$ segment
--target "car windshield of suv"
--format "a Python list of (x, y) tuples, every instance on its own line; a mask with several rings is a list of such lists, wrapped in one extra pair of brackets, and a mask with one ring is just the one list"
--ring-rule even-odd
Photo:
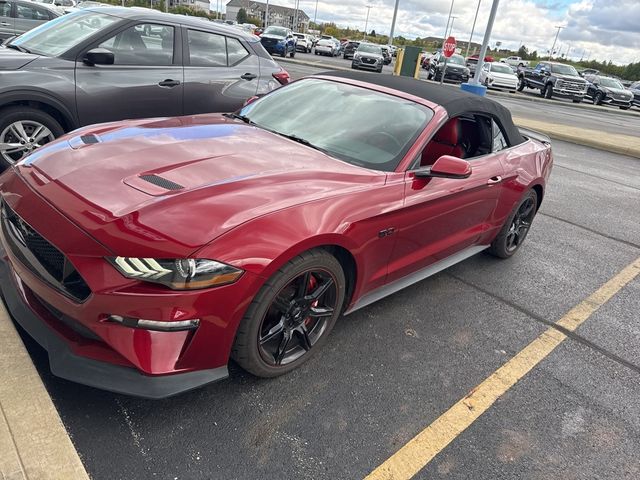
[(285, 37), (287, 36), (287, 30), (283, 28), (270, 26), (263, 33), (264, 36), (264, 34), (276, 36)]
[(606, 87), (618, 89), (622, 89), (624, 88), (621, 83), (617, 80), (612, 78), (602, 77), (600, 77), (600, 83), (601, 85)]
[(570, 65), (555, 64), (551, 64), (551, 72), (559, 74), (567, 75), (572, 76), (579, 76), (579, 75), (574, 67)]
[(358, 54), (359, 53), (374, 53), (379, 55), (383, 54), (382, 53), (381, 47), (375, 45), (361, 44), (357, 49)]
[(327, 80), (315, 79), (304, 79), (279, 89), (244, 107), (240, 113), (244, 121), (320, 150), (336, 158), (355, 165), (376, 170), (393, 171), (433, 116), (433, 110), (411, 101), (365, 88)]
[[(460, 55), (453, 55), (448, 59), (448, 63), (451, 64), (465, 65), (465, 63), (464, 58)], [(444, 56), (441, 61), (444, 62)]]
[(491, 67), (491, 72), (499, 73), (512, 74), (513, 74), (513, 71), (509, 66), (505, 65), (497, 64), (493, 64)]
[(83, 41), (90, 36), (112, 24), (122, 19), (106, 14), (89, 11), (78, 11), (57, 18), (41, 25), (23, 34), (11, 41), (9, 45), (14, 45), (28, 52), (46, 56), (58, 56)]

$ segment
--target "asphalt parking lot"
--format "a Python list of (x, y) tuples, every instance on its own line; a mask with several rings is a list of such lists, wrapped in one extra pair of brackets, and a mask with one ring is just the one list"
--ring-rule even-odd
[[(24, 340), (92, 479), (340, 479), (363, 478), (541, 334), (567, 312), (640, 256), (640, 160), (561, 142), (554, 142), (555, 164), (546, 198), (523, 249), (507, 262), (482, 254), (340, 320), (325, 349), (295, 372), (273, 380), (256, 379), (231, 365), (231, 379), (163, 401), (145, 401), (96, 390), (51, 377), (44, 352), (28, 338)], [(637, 479), (640, 475), (640, 321), (640, 278), (636, 278), (618, 292), (445, 448), (417, 474), (416, 478), (578, 478)]]

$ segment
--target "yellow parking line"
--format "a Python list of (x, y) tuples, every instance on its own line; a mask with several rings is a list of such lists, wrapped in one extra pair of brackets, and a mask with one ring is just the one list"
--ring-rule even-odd
[[(566, 335), (555, 328), (551, 327), (543, 333), (448, 410), (367, 476), (365, 480), (401, 480), (410, 479), (429, 463), (432, 459), (486, 411), (504, 394), (566, 339)], [(566, 313), (556, 324), (570, 331), (574, 331), (579, 326), (626, 285), (640, 274), (640, 257), (603, 285), (586, 299)]]

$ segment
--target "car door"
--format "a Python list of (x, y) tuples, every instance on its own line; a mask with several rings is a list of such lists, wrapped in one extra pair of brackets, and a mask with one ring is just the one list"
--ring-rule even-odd
[(185, 114), (191, 114), (217, 112), (230, 112), (242, 107), (245, 101), (256, 94), (260, 72), (258, 56), (250, 54), (249, 48), (238, 38), (209, 31), (188, 28), (183, 31), (187, 40), (185, 46), (185, 67), (184, 108)]
[[(397, 217), (394, 225), (397, 237), (388, 271), (388, 283), (396, 280), (457, 254), (462, 255), (474, 253), (482, 249), (478, 244), (492, 227), (491, 221), (499, 199), (502, 187), (501, 182), (504, 171), (499, 153), (489, 153), (468, 159), (473, 170), (467, 179), (436, 178), (416, 178), (415, 173), (419, 163), (405, 173), (405, 194), (403, 211)], [(485, 118), (483, 128), (487, 143), (491, 142), (491, 120)], [(424, 149), (432, 148), (429, 142)], [(489, 152), (491, 147), (487, 145)]]
[(17, 1), (14, 8), (15, 16), (14, 26), (15, 32), (18, 35), (28, 31), (56, 17), (55, 15), (45, 8), (34, 4), (30, 2), (25, 2)]
[[(109, 38), (89, 46), (76, 60), (76, 98), (79, 121), (82, 125), (133, 118), (142, 118), (164, 116), (178, 116), (182, 114), (184, 74), (182, 64), (182, 51), (179, 47), (181, 40), (181, 29), (171, 24), (142, 22), (123, 27)], [(94, 48), (101, 48), (111, 51), (114, 55), (114, 65), (89, 65), (83, 61), (86, 51)]]
[(14, 16), (12, 12), (13, 8), (13, 3), (9, 1), (5, 0), (0, 0), (0, 40), (10, 37), (15, 35), (15, 21)]

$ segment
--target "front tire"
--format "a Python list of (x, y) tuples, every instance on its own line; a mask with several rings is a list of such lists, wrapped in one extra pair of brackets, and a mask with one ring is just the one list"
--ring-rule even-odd
[(518, 79), (517, 91), (521, 92), (524, 89), (525, 85), (524, 79), (521, 75)]
[(502, 228), (490, 246), (488, 251), (494, 256), (505, 259), (514, 255), (519, 249), (526, 238), (537, 210), (538, 200), (536, 190), (530, 189), (524, 196), (514, 209), (505, 222)]
[(0, 171), (12, 165), (19, 161), (35, 149), (63, 135), (64, 131), (58, 121), (48, 114), (35, 108), (19, 106), (11, 107), (0, 110), (0, 149)]
[(598, 92), (593, 96), (593, 104), (596, 105), (601, 105), (603, 96), (602, 93)]
[(315, 249), (298, 255), (283, 266), (265, 283), (249, 306), (238, 328), (231, 356), (242, 368), (259, 377), (275, 377), (286, 373), (298, 367), (322, 347), (341, 312), (345, 297), (345, 275), (337, 259), (325, 250)]
[(543, 92), (543, 97), (546, 99), (552, 99), (553, 93), (553, 88), (552, 84), (548, 84), (544, 87)]

